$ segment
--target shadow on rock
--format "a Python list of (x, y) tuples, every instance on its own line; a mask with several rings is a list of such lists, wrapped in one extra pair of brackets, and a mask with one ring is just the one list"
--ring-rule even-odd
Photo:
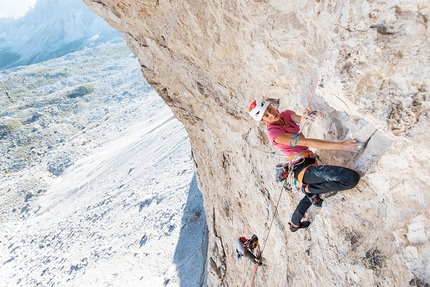
[(180, 281), (180, 286), (207, 286), (207, 278), (206, 265), (208, 242), (208, 231), (203, 203), (203, 199), (202, 194), (197, 185), (195, 174), (190, 185), (188, 197), (182, 219), (180, 235), (174, 256), (174, 260)]

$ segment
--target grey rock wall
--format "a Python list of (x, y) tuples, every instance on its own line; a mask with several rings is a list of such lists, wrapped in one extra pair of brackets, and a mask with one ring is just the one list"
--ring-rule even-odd
[[(208, 285), (213, 286), (243, 286), (249, 284), (252, 265), (235, 257), (234, 239), (239, 236), (257, 234), (261, 239), (266, 264), (259, 269), (255, 279), (255, 286), (427, 286), (430, 282), (430, 185), (429, 160), (430, 18), (430, 4), (427, 0), (405, 1), (318, 1), (249, 1), (84, 0), (88, 6), (124, 35), (129, 47), (138, 57), (145, 77), (185, 126), (190, 138), (200, 188), (203, 192), (209, 230), (208, 265)], [(273, 150), (264, 133), (264, 125), (253, 122), (247, 113), (248, 104), (256, 97), (270, 99), (281, 109), (293, 109), (299, 114), (307, 107), (314, 81), (319, 74), (320, 79), (312, 105), (320, 114), (319, 119), (304, 131), (308, 137), (337, 141), (353, 137), (368, 144), (359, 154), (337, 151), (317, 151), (324, 164), (338, 164), (354, 168), (363, 175), (359, 185), (351, 190), (327, 196), (322, 209), (311, 207), (306, 216), (313, 223), (308, 230), (290, 233), (287, 223), (302, 194), (283, 191), (281, 184), (275, 182), (275, 164), (286, 160), (279, 155), (269, 156)]]

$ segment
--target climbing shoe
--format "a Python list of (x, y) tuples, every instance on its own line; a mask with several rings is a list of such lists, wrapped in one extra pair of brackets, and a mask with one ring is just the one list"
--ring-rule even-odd
[(289, 224), (289, 226), (291, 232), (295, 232), (300, 229), (305, 229), (310, 226), (310, 221), (303, 221), (302, 223), (301, 221), (298, 227), (294, 227), (291, 222), (287, 223)]
[(323, 200), (320, 198), (318, 194), (314, 194), (308, 193), (305, 191), (305, 187), (302, 187), (302, 191), (305, 195), (311, 202), (314, 205), (318, 207), (322, 207)]

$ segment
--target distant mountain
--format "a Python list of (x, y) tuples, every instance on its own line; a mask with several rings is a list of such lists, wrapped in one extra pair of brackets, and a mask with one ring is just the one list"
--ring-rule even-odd
[(37, 63), (62, 56), (71, 52), (77, 51), (87, 47), (91, 47), (115, 38), (121, 37), (121, 33), (115, 30), (107, 24), (104, 20), (89, 9), (82, 1), (70, 0), (38, 0), (33, 8), (24, 17), (17, 19), (6, 18), (0, 19), (0, 70), (22, 65)]
[(0, 1), (0, 18), (2, 18), (7, 17), (16, 19), (21, 17), (32, 7), (33, 7), (36, 1), (34, 0), (22, 0), (18, 1), (14, 0), (4, 0)]

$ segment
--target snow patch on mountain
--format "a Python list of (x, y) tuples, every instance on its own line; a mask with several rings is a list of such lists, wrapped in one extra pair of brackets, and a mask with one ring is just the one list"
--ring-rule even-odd
[(4, 0), (0, 1), (0, 18), (12, 18), (16, 19), (21, 17), (24, 16), (27, 11), (33, 7), (36, 1), (37, 0), (22, 0), (18, 1), (14, 0)]

